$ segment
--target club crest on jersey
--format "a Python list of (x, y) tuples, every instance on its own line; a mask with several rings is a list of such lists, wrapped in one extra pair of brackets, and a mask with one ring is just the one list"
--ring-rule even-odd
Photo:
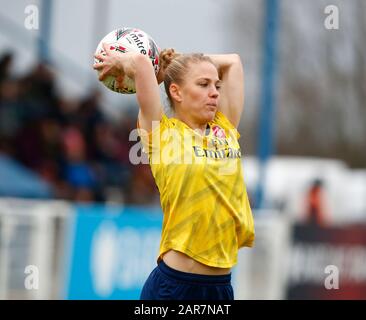
[(215, 137), (222, 138), (226, 138), (226, 135), (224, 130), (220, 127), (216, 125), (212, 127), (213, 134)]

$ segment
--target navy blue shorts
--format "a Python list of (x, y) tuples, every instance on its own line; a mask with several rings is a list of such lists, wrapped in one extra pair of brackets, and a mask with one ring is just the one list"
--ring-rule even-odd
[(226, 275), (204, 275), (182, 272), (171, 268), (162, 261), (160, 261), (158, 265), (151, 273), (145, 283), (141, 293), (140, 299), (143, 300), (234, 300), (233, 289), (231, 283), (231, 273)]

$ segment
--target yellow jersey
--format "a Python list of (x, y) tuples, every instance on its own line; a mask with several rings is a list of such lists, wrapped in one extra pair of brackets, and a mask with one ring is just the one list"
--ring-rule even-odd
[(229, 268), (237, 263), (238, 248), (245, 246), (252, 247), (254, 240), (254, 222), (244, 182), (241, 159), (241, 152), (238, 140), (240, 134), (221, 111), (217, 111), (214, 120), (208, 123), (208, 132), (203, 135), (192, 129), (183, 122), (175, 118), (168, 118), (164, 113), (161, 120), (157, 122), (149, 134), (137, 125), (143, 149), (148, 154), (151, 170), (160, 194), (160, 201), (164, 215), (158, 261), (162, 258), (163, 254), (171, 249), (184, 253), (197, 261), (209, 266), (224, 268)]

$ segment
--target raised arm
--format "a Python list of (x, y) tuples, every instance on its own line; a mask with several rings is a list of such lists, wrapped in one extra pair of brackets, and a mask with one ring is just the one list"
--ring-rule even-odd
[(237, 128), (239, 124), (244, 105), (244, 76), (242, 64), (239, 55), (235, 54), (225, 54), (221, 55), (208, 55), (216, 66), (219, 72), (219, 77), (223, 83), (221, 83), (220, 96), (218, 110), (222, 112), (235, 127)]
[(99, 71), (99, 80), (103, 80), (107, 75), (115, 76), (118, 82), (122, 82), (125, 75), (126, 75), (135, 81), (137, 100), (140, 108), (138, 118), (140, 127), (149, 132), (152, 130), (152, 121), (160, 121), (163, 113), (162, 103), (161, 102), (158, 82), (151, 62), (147, 56), (133, 52), (121, 53), (111, 50), (104, 44), (105, 55), (100, 54), (95, 56), (101, 62), (94, 64), (93, 68)]

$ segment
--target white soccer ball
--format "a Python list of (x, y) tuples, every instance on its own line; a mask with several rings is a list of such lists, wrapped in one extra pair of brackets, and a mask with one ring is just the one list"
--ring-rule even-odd
[[(106, 35), (99, 43), (95, 52), (97, 54), (103, 54), (104, 50), (101, 44), (106, 43), (110, 49), (123, 53), (128, 52), (138, 52), (142, 54), (147, 55), (150, 59), (154, 68), (155, 73), (157, 76), (159, 69), (159, 49), (154, 40), (145, 32), (139, 29), (126, 27), (114, 30)], [(122, 88), (117, 88), (116, 80), (114, 76), (107, 76), (102, 82), (106, 87), (115, 92), (126, 94), (136, 93), (135, 82), (125, 74)], [(94, 59), (95, 63), (99, 62), (99, 59)]]

